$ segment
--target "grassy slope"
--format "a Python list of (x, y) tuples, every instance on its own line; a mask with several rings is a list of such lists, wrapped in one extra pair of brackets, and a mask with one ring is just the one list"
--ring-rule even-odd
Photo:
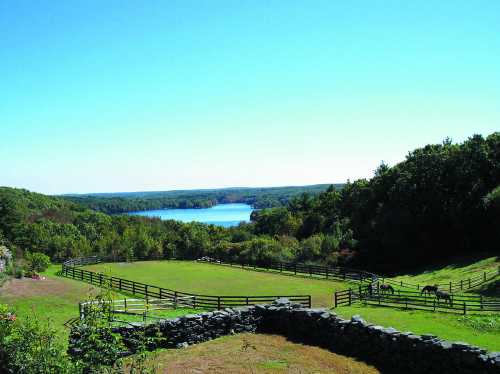
[(457, 263), (436, 268), (424, 271), (416, 275), (405, 275), (394, 278), (396, 280), (402, 280), (406, 282), (418, 284), (428, 284), (453, 282), (467, 279), (470, 277), (475, 277), (484, 272), (488, 272), (497, 269), (500, 265), (500, 258), (496, 257), (491, 257), (478, 261)]
[[(394, 328), (404, 331), (411, 331), (417, 334), (431, 333), (445, 339), (455, 341), (463, 341), (495, 351), (500, 351), (500, 314), (469, 315), (465, 317), (456, 314), (438, 313), (427, 311), (408, 311), (384, 307), (363, 306), (358, 304), (350, 307), (340, 307), (335, 310), (340, 316), (349, 317), (355, 314), (359, 314), (366, 320), (372, 323)], [(442, 283), (464, 279), (475, 276), (485, 271), (491, 271), (500, 265), (499, 258), (491, 257), (477, 261), (471, 260), (458, 261), (452, 265), (442, 266), (413, 275), (405, 275), (394, 278), (395, 279), (417, 284), (425, 284)], [(484, 294), (488, 291), (490, 296), (500, 296), (491, 291), (498, 282), (497, 279), (486, 283), (481, 287), (470, 290), (470, 292), (480, 292)]]
[(10, 304), (15, 310), (17, 315), (21, 318), (34, 314), (43, 319), (49, 319), (53, 322), (54, 326), (64, 334), (67, 333), (63, 325), (68, 319), (78, 316), (78, 302), (97, 292), (96, 288), (87, 284), (72, 280), (56, 276), (55, 273), (60, 270), (60, 266), (52, 265), (44, 274), (48, 279), (44, 281), (37, 281), (29, 279), (14, 279), (7, 282), (0, 290), (0, 302)]
[(91, 270), (108, 273), (119, 277), (185, 292), (214, 295), (311, 295), (314, 306), (331, 306), (333, 292), (347, 287), (347, 283), (341, 282), (309, 279), (241, 269), (224, 266), (182, 261), (148, 261), (146, 262), (102, 264), (85, 267)]
[[(49, 320), (64, 338), (69, 330), (63, 326), (66, 321), (79, 315), (78, 303), (99, 293), (98, 288), (79, 281), (57, 276), (56, 272), (60, 270), (60, 265), (52, 265), (43, 275), (48, 279), (39, 281), (26, 278), (21, 280), (17, 279), (12, 279), (6, 282), (0, 290), (0, 303), (6, 303), (13, 307), (17, 316), (22, 319), (34, 314), (42, 320)], [(194, 309), (176, 309), (178, 310), (158, 311), (153, 314), (166, 318), (172, 318), (191, 313), (202, 312)], [(143, 321), (141, 316), (135, 316), (117, 315), (116, 318), (127, 321)], [(122, 299), (127, 296), (116, 293), (112, 295), (118, 299)]]
[(228, 336), (178, 350), (164, 350), (151, 357), (150, 364), (159, 368), (159, 372), (172, 373), (299, 373), (373, 374), (380, 373), (377, 369), (362, 362), (330, 352), (320, 348), (293, 343), (280, 336), (248, 334), (239, 334), (235, 336)]

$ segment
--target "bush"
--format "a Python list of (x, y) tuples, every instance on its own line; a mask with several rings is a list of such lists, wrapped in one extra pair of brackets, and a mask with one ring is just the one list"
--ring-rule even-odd
[(25, 257), (27, 262), (27, 267), (31, 274), (32, 272), (36, 273), (45, 271), (50, 265), (51, 264), (50, 259), (48, 256), (42, 253), (38, 252), (33, 252), (35, 253), (27, 253)]
[(23, 268), (22, 267), (14, 266), (12, 275), (16, 278), (21, 279), (19, 278), (23, 278), (25, 273)]
[(0, 307), (0, 372), (5, 373), (35, 374), (56, 373), (66, 374), (67, 373), (76, 373), (75, 368), (72, 363), (68, 360), (64, 350), (64, 346), (57, 336), (57, 332), (51, 327), (49, 323), (41, 323), (37, 318), (32, 316), (27, 318), (21, 323), (15, 320), (12, 313), (8, 311), (5, 307)]

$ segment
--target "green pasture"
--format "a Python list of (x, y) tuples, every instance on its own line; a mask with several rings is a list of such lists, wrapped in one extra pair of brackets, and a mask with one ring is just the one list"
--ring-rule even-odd
[(231, 296), (261, 296), (284, 295), (311, 295), (313, 306), (332, 307), (334, 292), (350, 287), (348, 282), (314, 279), (282, 275), (263, 271), (244, 270), (238, 267), (183, 261), (146, 261), (144, 262), (122, 263), (110, 263), (87, 266), (84, 268), (97, 272), (105, 272), (110, 275), (179, 291), (208, 295)]
[(48, 280), (38, 281), (27, 279), (12, 279), (6, 282), (0, 290), (0, 303), (9, 304), (14, 310), (17, 316), (22, 319), (28, 316), (35, 315), (43, 320), (49, 320), (62, 334), (66, 335), (68, 331), (63, 325), (66, 321), (79, 315), (78, 306), (79, 302), (97, 293), (97, 289), (87, 284), (73, 280), (57, 276), (56, 272), (60, 270), (60, 265), (53, 265), (43, 274)]
[[(181, 261), (148, 261), (146, 262), (99, 264), (85, 267), (91, 270), (163, 287), (187, 292), (212, 295), (266, 295), (311, 294), (314, 306), (332, 307), (332, 292), (354, 286), (355, 283), (297, 277), (211, 264)], [(336, 313), (347, 318), (357, 313), (371, 323), (419, 334), (429, 333), (451, 341), (464, 341), (494, 351), (500, 351), (500, 314), (475, 314), (464, 316), (456, 314), (395, 309), (391, 308), (356, 305), (334, 309)], [(62, 336), (66, 336), (68, 330), (63, 327), (64, 322), (78, 316), (78, 303), (99, 292), (97, 288), (83, 282), (62, 277), (55, 275), (61, 266), (53, 265), (44, 273), (47, 281), (19, 280), (8, 280), (0, 290), (0, 302), (9, 304), (13, 307), (20, 318), (35, 314), (41, 318), (51, 320), (61, 332)], [(489, 258), (473, 264), (462, 266), (450, 266), (430, 271), (405, 279), (412, 282), (416, 279), (426, 281), (450, 279), (457, 280), (466, 275), (494, 268), (498, 263), (496, 258)], [(157, 312), (159, 317), (172, 318), (189, 313), (196, 313), (202, 310), (178, 309), (178, 310)], [(140, 321), (143, 316), (131, 316), (117, 315), (116, 318), (126, 321)], [(116, 299), (130, 296), (115, 294)]]
[(424, 270), (417, 274), (413, 274), (403, 275), (393, 278), (394, 280), (423, 285), (438, 283), (438, 284), (458, 281), (476, 277), (480, 275), (484, 272), (492, 272), (500, 267), (500, 257), (490, 257), (477, 261), (472, 260), (470, 261), (464, 260), (455, 262), (455, 263), (433, 268), (433, 269)]

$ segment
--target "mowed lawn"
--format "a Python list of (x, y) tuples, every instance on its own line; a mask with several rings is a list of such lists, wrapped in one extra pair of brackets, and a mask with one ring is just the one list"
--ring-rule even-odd
[(66, 321), (79, 315), (78, 303), (98, 293), (98, 289), (90, 285), (78, 281), (60, 277), (55, 274), (60, 269), (60, 265), (52, 265), (43, 275), (47, 278), (44, 280), (34, 280), (29, 278), (17, 279), (13, 279), (6, 281), (0, 289), (0, 303), (6, 303), (13, 307), (18, 317), (22, 319), (27, 317), (35, 315), (42, 320), (50, 320), (55, 328), (64, 335), (69, 331), (63, 326)]
[(231, 296), (229, 295), (254, 296), (289, 295), (311, 295), (313, 306), (331, 307), (333, 303), (333, 292), (350, 287), (348, 282), (312, 279), (270, 273), (263, 271), (244, 270), (240, 268), (227, 266), (186, 261), (143, 261), (145, 262), (99, 264), (86, 267), (87, 269), (123, 278), (179, 291), (208, 295)]
[(240, 334), (233, 336), (227, 336), (181, 349), (174, 349), (164, 350), (150, 356), (148, 362), (149, 366), (156, 368), (158, 373), (176, 373), (180, 374), (203, 373), (231, 373), (244, 374), (263, 373), (332, 374), (377, 374), (381, 372), (375, 368), (354, 359), (336, 354), (320, 348), (289, 342), (283, 336), (251, 334)]

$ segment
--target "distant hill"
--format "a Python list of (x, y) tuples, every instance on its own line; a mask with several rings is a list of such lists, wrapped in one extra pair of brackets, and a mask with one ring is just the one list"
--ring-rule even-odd
[[(315, 195), (326, 190), (331, 184), (317, 184), (319, 185), (272, 187), (241, 187), (214, 189), (181, 190), (161, 191), (128, 192), (77, 194), (61, 195), (61, 197), (90, 209), (111, 214), (131, 211), (173, 208), (206, 208), (222, 203), (245, 203), (251, 205), (255, 208), (265, 208), (282, 206), (286, 205), (291, 198), (306, 193)], [(345, 184), (333, 184), (334, 188), (341, 189)]]

